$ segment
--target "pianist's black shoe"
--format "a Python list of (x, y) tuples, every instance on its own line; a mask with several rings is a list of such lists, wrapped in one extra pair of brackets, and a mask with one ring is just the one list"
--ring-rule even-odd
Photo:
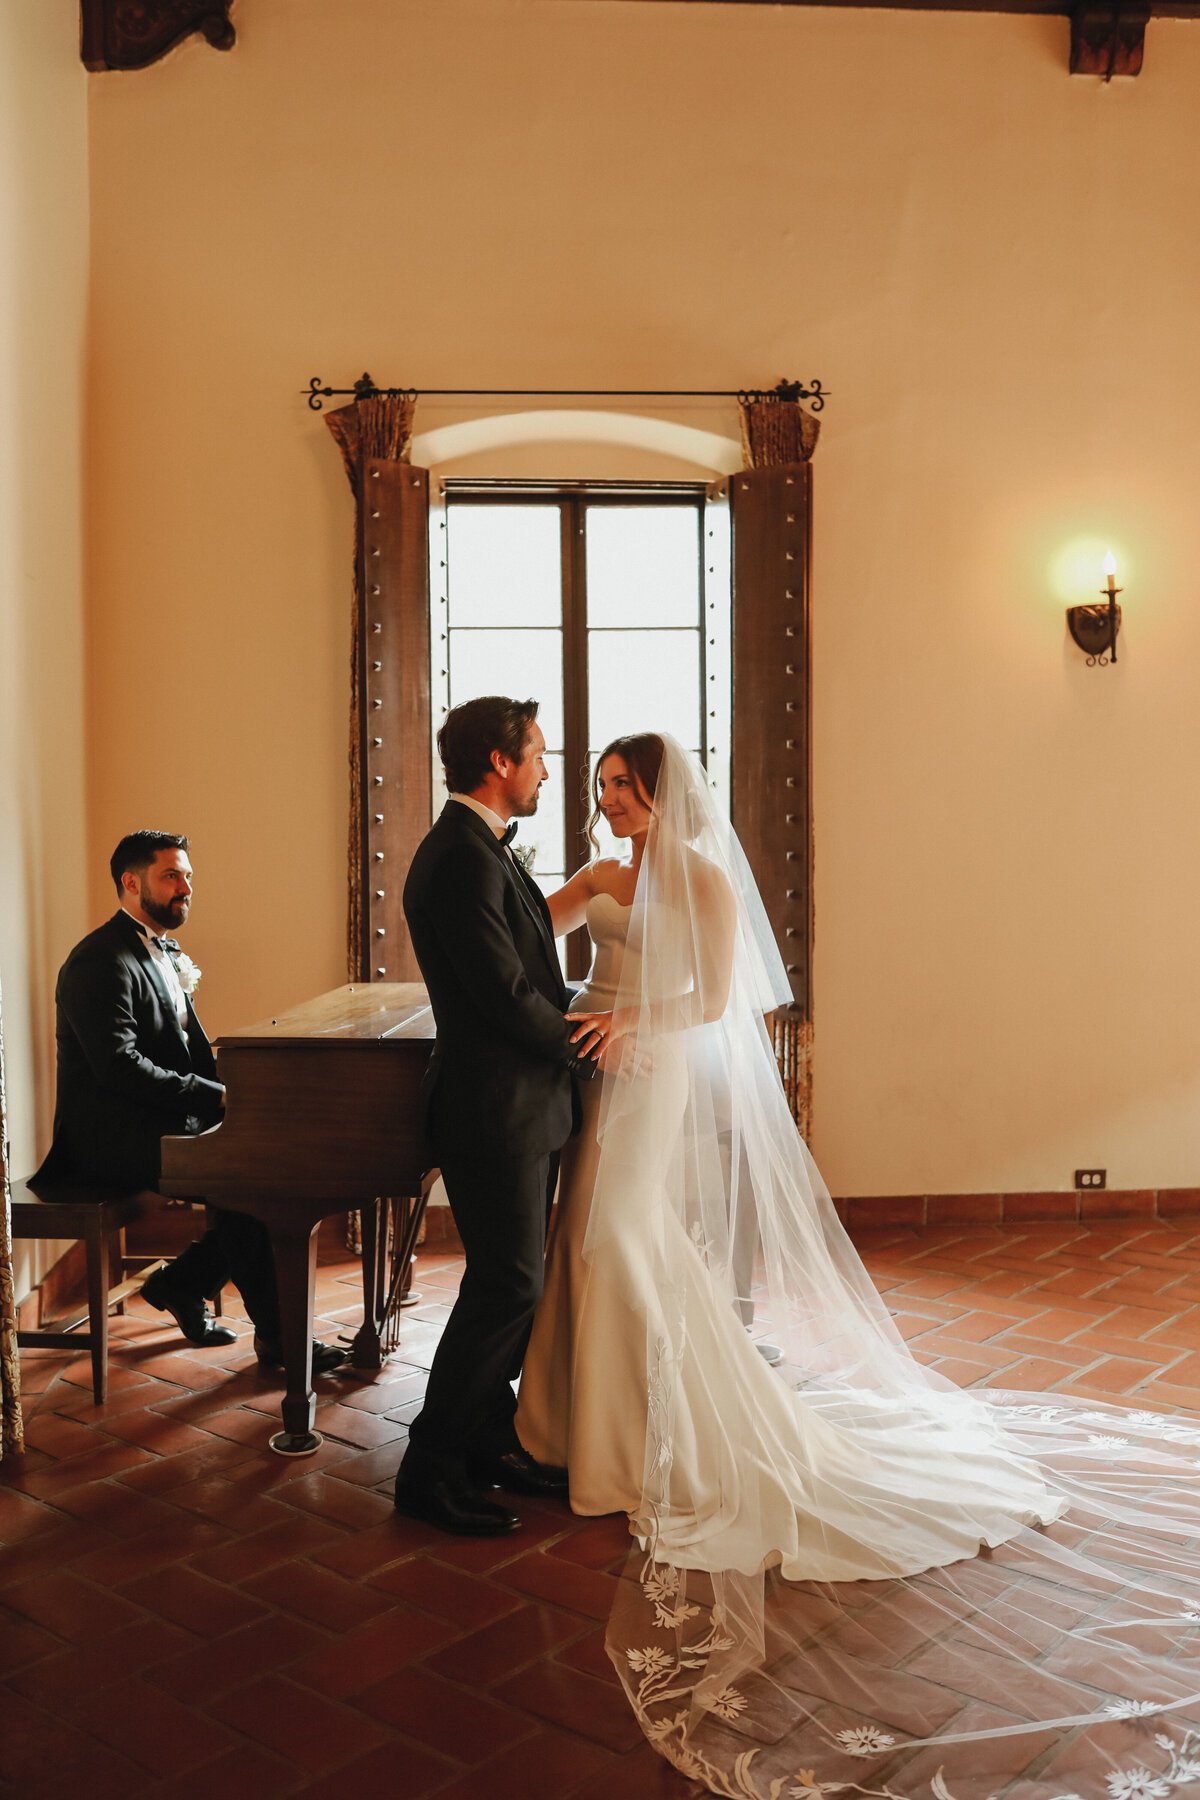
[(464, 1477), (447, 1473), (421, 1479), (405, 1478), (403, 1464), (396, 1478), (394, 1503), (396, 1512), (431, 1525), (444, 1532), (455, 1535), (487, 1537), (504, 1535), (520, 1528), (519, 1517), (485, 1496)]
[(190, 1343), (203, 1347), (231, 1344), (236, 1341), (236, 1333), (227, 1327), (216, 1323), (202, 1299), (181, 1291), (170, 1282), (166, 1270), (160, 1268), (148, 1278), (141, 1289), (142, 1296), (157, 1310), (167, 1310), (175, 1319), (183, 1335)]
[(519, 1447), (503, 1453), (472, 1460), (468, 1466), (469, 1476), (484, 1486), (498, 1486), (505, 1490), (541, 1497), (568, 1498), (568, 1472), (565, 1467), (537, 1462), (524, 1448)]
[[(312, 1346), (312, 1373), (316, 1375), (327, 1374), (341, 1367), (347, 1357), (347, 1350), (314, 1339)], [(283, 1347), (277, 1342), (264, 1340), (255, 1334), (253, 1341), (254, 1352), (261, 1365), (282, 1369), (284, 1365)]]

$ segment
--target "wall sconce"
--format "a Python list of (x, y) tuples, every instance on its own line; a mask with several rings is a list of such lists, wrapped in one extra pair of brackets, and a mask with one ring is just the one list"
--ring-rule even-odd
[(1077, 605), (1067, 609), (1067, 623), (1072, 640), (1085, 652), (1088, 666), (1104, 665), (1117, 660), (1116, 643), (1121, 623), (1121, 610), (1115, 596), (1123, 590), (1115, 586), (1116, 560), (1111, 550), (1106, 553), (1103, 564), (1107, 586), (1100, 590), (1104, 604)]

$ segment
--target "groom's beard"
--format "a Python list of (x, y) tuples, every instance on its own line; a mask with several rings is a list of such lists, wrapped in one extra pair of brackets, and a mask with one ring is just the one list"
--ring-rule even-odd
[(183, 896), (178, 896), (167, 902), (161, 903), (153, 899), (144, 883), (139, 894), (140, 905), (145, 914), (159, 926), (161, 930), (169, 930), (177, 928), (186, 921), (191, 900)]
[(537, 813), (540, 792), (535, 792), (532, 797), (513, 805), (511, 817), (530, 817)]

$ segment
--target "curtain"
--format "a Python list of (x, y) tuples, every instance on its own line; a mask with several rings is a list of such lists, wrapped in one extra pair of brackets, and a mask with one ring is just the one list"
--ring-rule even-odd
[(741, 432), (745, 468), (774, 467), (808, 462), (812, 457), (820, 430), (820, 421), (799, 403), (770, 397), (759, 400), (745, 401), (740, 404)]
[(764, 397), (740, 404), (745, 470), (728, 481), (732, 523), (734, 708), (733, 712), (732, 814), (786, 964), (793, 1004), (774, 1015), (774, 1046), (792, 1113), (806, 1140), (812, 1128), (812, 1038), (813, 846), (811, 787), (811, 688), (809, 604), (812, 485), (811, 462), (820, 422), (797, 402)]
[(0, 993), (0, 1455), (20, 1452), (24, 1449), (15, 1296), (12, 1262), (10, 1187), (4, 1077), (2, 998)]

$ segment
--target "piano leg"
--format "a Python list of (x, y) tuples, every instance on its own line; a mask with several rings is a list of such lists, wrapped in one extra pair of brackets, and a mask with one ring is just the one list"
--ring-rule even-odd
[(360, 1208), (363, 1300), (363, 1322), (352, 1343), (350, 1356), (353, 1368), (377, 1372), (382, 1367), (382, 1352), (379, 1327), (386, 1303), (388, 1228), (392, 1204), (387, 1198), (363, 1203)]
[(324, 1439), (314, 1430), (315, 1398), (311, 1383), (311, 1370), (317, 1236), (317, 1224), (312, 1225), (307, 1234), (270, 1230), (277, 1277), (286, 1386), (281, 1408), (284, 1430), (270, 1438), (270, 1447), (280, 1455), (303, 1457), (315, 1453)]

